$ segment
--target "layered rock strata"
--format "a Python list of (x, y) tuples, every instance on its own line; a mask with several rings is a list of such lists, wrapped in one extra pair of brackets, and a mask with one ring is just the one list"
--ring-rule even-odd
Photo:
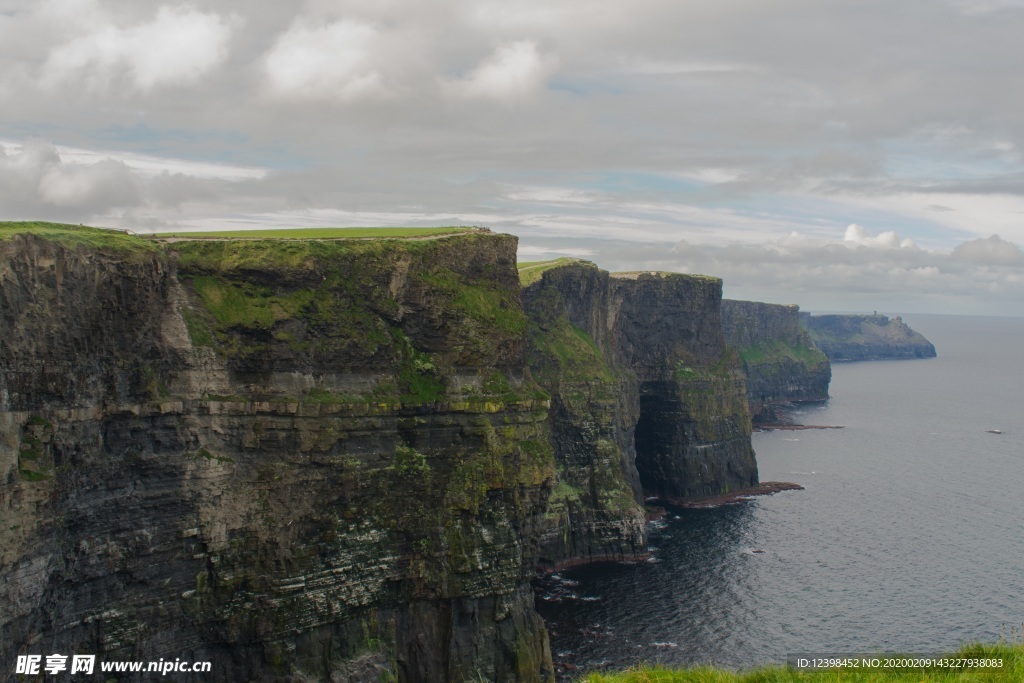
[[(719, 494), (757, 484), (757, 469), (750, 443), (750, 422), (742, 371), (737, 357), (726, 348), (721, 325), (721, 281), (716, 278), (662, 273), (610, 274), (589, 263), (576, 262), (549, 268), (524, 290), (524, 305), (542, 344), (533, 343), (529, 362), (542, 383), (553, 393), (554, 406), (565, 402), (565, 395), (587, 407), (569, 412), (563, 430), (605, 424), (602, 455), (600, 435), (587, 446), (581, 439), (568, 439), (574, 446), (556, 443), (556, 459), (559, 463), (559, 484), (576, 490), (597, 489), (591, 462), (620, 462), (617, 490), (625, 492), (627, 484), (638, 502), (640, 492), (672, 501)], [(560, 538), (586, 538), (572, 547), (556, 546), (550, 555), (563, 558), (583, 546), (636, 548), (638, 536), (628, 527), (607, 528), (604, 535), (592, 531), (591, 519), (609, 508), (581, 494), (567, 508)], [(595, 420), (595, 389), (616, 386), (619, 398), (613, 413)], [(620, 511), (631, 509), (623, 495), (616, 503)], [(585, 380), (589, 393), (583, 394), (577, 384)], [(559, 329), (554, 337), (542, 336)]]
[(552, 569), (583, 562), (635, 559), (644, 556), (646, 543), (643, 498), (635, 462), (634, 430), (639, 416), (639, 393), (635, 373), (613, 361), (595, 341), (595, 335), (605, 343), (604, 329), (607, 306), (608, 274), (587, 263), (549, 271), (543, 279), (523, 289), (523, 302), (529, 318), (528, 360), (533, 376), (551, 395), (550, 419), (558, 479), (548, 506), (548, 527), (541, 539), (541, 568)]
[(610, 274), (586, 263), (561, 264), (521, 291), (515, 267), (515, 237), (480, 232), (427, 240), (151, 241), (69, 226), (0, 227), (0, 574), (0, 666), (12, 670), (18, 654), (89, 653), (106, 660), (208, 660), (215, 671), (181, 680), (223, 681), (378, 680), (551, 680), (549, 644), (528, 583), (536, 567), (639, 557), (645, 552), (643, 495), (678, 501), (727, 493), (758, 483), (740, 356), (727, 348), (722, 330), (720, 279), (658, 273)]
[(794, 402), (824, 400), (828, 398), (831, 369), (828, 359), (823, 352), (814, 345), (808, 333), (799, 324), (799, 306), (728, 300), (724, 300), (722, 306), (723, 331), (727, 343), (738, 352), (743, 366), (751, 415), (754, 422), (774, 422), (780, 419), (776, 408)]
[(906, 325), (899, 316), (891, 319), (884, 315), (812, 315), (801, 312), (800, 323), (808, 332), (813, 341), (831, 361), (887, 360), (900, 359), (931, 358), (936, 356), (935, 346), (923, 336)]
[(663, 273), (616, 273), (611, 279), (609, 324), (615, 338), (615, 357), (636, 372), (640, 387), (640, 416), (636, 428), (637, 467), (645, 492), (671, 501), (719, 494), (758, 484), (757, 466), (750, 440), (751, 424), (743, 373), (737, 356), (726, 347), (721, 324), (722, 280), (712, 277)]
[(425, 241), (181, 242), (163, 247), (138, 239), (70, 229), (40, 236), (29, 231), (0, 234), (0, 576), (0, 668), (12, 672), (17, 654), (92, 653), (104, 660), (209, 660), (214, 672), (179, 678), (198, 681), (383, 680), (551, 680), (546, 629), (534, 610), (530, 585), (554, 475), (547, 396), (525, 373), (526, 326), (515, 268), (515, 238), (480, 234)]

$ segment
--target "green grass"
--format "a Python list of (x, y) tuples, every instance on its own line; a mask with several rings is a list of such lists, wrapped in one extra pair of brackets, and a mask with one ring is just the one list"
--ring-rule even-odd
[(887, 683), (1017, 683), (1024, 680), (1024, 645), (967, 645), (952, 656), (964, 658), (1002, 658), (1003, 668), (947, 669), (872, 669), (856, 668), (803, 671), (785, 667), (773, 666), (738, 672), (708, 667), (696, 667), (683, 669), (658, 666), (640, 666), (620, 673), (591, 673), (579, 679), (579, 683)]
[(377, 228), (352, 227), (346, 228), (294, 228), (224, 231), (182, 232), (154, 233), (151, 237), (159, 239), (171, 238), (192, 239), (216, 239), (220, 240), (247, 239), (347, 239), (423, 237), (453, 234), (471, 231), (475, 228), (451, 226), (427, 228), (405, 227)]
[(817, 348), (807, 345), (791, 344), (781, 340), (771, 340), (739, 351), (740, 357), (745, 364), (759, 364), (787, 358), (800, 363), (810, 369), (827, 362), (827, 358), (824, 353)]
[(269, 287), (246, 283), (234, 284), (213, 276), (197, 276), (192, 279), (192, 283), (206, 308), (223, 328), (238, 325), (253, 328), (270, 329), (276, 321), (295, 317), (314, 298), (314, 292), (310, 290), (293, 291), (283, 295), (274, 295)]
[(116, 230), (75, 225), (34, 221), (22, 221), (20, 222), (0, 222), (0, 241), (8, 240), (20, 235), (32, 235), (57, 242), (69, 247), (85, 246), (92, 248), (145, 253), (155, 252), (158, 248), (147, 240)]
[(560, 294), (555, 287), (541, 286), (532, 300), (528, 336), (527, 356), (529, 367), (539, 381), (550, 389), (565, 382), (576, 383), (598, 383), (613, 384), (616, 380), (603, 354), (591, 336), (584, 330), (573, 325), (566, 316), (564, 303)]
[(540, 280), (544, 272), (559, 267), (575, 263), (590, 263), (576, 258), (566, 257), (560, 258), (546, 261), (524, 262), (518, 263), (519, 278), (521, 286), (528, 286)]
[(451, 302), (454, 308), (474, 320), (484, 330), (495, 330), (505, 334), (517, 335), (526, 330), (527, 322), (526, 317), (521, 308), (513, 298), (516, 292), (510, 292), (491, 280), (470, 281), (451, 270), (436, 267), (431, 272), (420, 275), (421, 279), (437, 291), (442, 291), (451, 297)]
[(713, 284), (722, 283), (721, 278), (702, 274), (679, 273), (664, 271), (622, 271), (609, 274), (614, 278), (633, 279), (646, 274), (651, 274), (660, 277), (683, 278), (698, 282)]
[[(556, 372), (559, 378), (569, 381), (583, 382), (592, 381), (611, 383), (615, 381), (604, 357), (588, 333), (563, 318), (559, 318), (548, 324), (546, 330), (542, 330), (536, 325), (531, 325), (529, 332), (530, 346), (527, 353), (531, 358), (531, 366), (537, 367), (539, 376), (545, 377), (551, 372)], [(540, 354), (540, 358), (533, 357)]]

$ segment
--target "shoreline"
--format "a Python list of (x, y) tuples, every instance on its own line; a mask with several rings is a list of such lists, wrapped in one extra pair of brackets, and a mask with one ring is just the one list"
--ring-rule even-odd
[(724, 494), (699, 498), (677, 499), (656, 496), (649, 500), (660, 501), (678, 508), (691, 509), (706, 509), (720, 507), (726, 505), (742, 503), (755, 496), (770, 495), (783, 491), (804, 490), (803, 486), (790, 482), (769, 481)]
[(757, 432), (780, 430), (781, 431), (790, 431), (809, 430), (844, 429), (845, 425), (798, 425), (769, 423), (763, 424), (756, 424), (752, 426), (752, 431)]

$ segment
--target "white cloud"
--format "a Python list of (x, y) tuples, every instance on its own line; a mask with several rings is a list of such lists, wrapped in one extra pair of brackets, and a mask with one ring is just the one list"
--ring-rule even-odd
[(99, 26), (53, 49), (43, 67), (43, 83), (53, 89), (72, 83), (82, 83), (92, 90), (107, 91), (125, 80), (140, 91), (147, 92), (159, 87), (188, 85), (197, 82), (225, 59), (231, 34), (230, 22), (218, 14), (200, 12), (194, 8), (162, 5), (152, 21), (124, 28), (113, 25)]
[(380, 72), (373, 66), (372, 49), (379, 36), (379, 30), (369, 24), (347, 19), (323, 25), (316, 25), (305, 19), (298, 19), (279, 37), (264, 59), (264, 71), (273, 94), (287, 98), (322, 100), (350, 101), (369, 96), (387, 95), (387, 91)]
[(644, 269), (709, 274), (724, 278), (726, 297), (799, 304), (806, 309), (869, 310), (873, 309), (927, 312), (964, 312), (1024, 315), (1024, 255), (1019, 246), (995, 237), (963, 243), (950, 251), (895, 247), (892, 239), (857, 231), (866, 248), (851, 249), (847, 239), (819, 239), (796, 234), (784, 238), (723, 246), (680, 241), (670, 249), (649, 245), (611, 245), (595, 248), (594, 261), (608, 269)]
[(586, 258), (592, 256), (594, 252), (592, 249), (579, 247), (558, 245), (554, 246), (545, 246), (530, 244), (520, 244), (518, 250), (518, 260), (522, 261), (539, 260), (546, 260), (566, 256), (581, 258)]
[(557, 61), (553, 56), (541, 53), (536, 43), (528, 39), (501, 45), (464, 78), (450, 81), (448, 85), (449, 91), (461, 97), (487, 99), (510, 102), (520, 100), (533, 94), (542, 87), (555, 68)]
[[(205, 201), (214, 206), (227, 200), (231, 188), (266, 178), (267, 172), (263, 169), (170, 159), (164, 160), (144, 154), (106, 154), (78, 148), (58, 146), (37, 139), (20, 144), (0, 140), (0, 208), (5, 219), (16, 217), (57, 220), (115, 222), (130, 227), (139, 227), (117, 218), (127, 210), (146, 208), (157, 211), (169, 208), (179, 210), (185, 205)], [(148, 222), (155, 225), (167, 224), (167, 217), (150, 216)]]
[[(218, 180), (231, 182), (265, 177), (269, 171), (258, 167), (208, 162), (147, 154), (128, 152), (101, 152), (78, 147), (56, 145), (54, 148), (64, 163), (84, 165), (94, 164), (105, 159), (114, 159), (123, 163), (140, 177), (153, 177), (166, 174), (189, 176), (201, 180)], [(0, 147), (6, 147), (11, 154), (20, 149), (20, 145), (7, 141), (0, 140)]]
[(38, 189), (40, 199), (45, 203), (60, 207), (83, 207), (91, 204), (126, 205), (135, 203), (139, 193), (135, 182), (129, 170), (123, 163), (108, 159), (89, 166), (74, 166), (52, 165), (43, 172), (39, 180)]
[(874, 192), (857, 195), (852, 193), (832, 194), (829, 199), (849, 205), (851, 211), (858, 210), (883, 211), (897, 217), (944, 227), (956, 233), (981, 237), (996, 232), (1012, 240), (1024, 241), (1024, 194), (1011, 194), (1004, 191), (987, 192), (951, 192), (944, 189), (939, 189), (933, 192)]
[(913, 241), (908, 239), (901, 240), (894, 231), (886, 231), (874, 236), (869, 235), (865, 228), (857, 224), (850, 224), (846, 229), (844, 236), (844, 243), (854, 246), (887, 249), (909, 249), (915, 247)]
[(124, 163), (109, 159), (86, 165), (77, 164), (71, 165), (64, 164), (55, 148), (43, 142), (28, 143), (17, 153), (9, 155), (5, 152), (0, 157), (0, 205), (16, 211), (46, 211), (47, 207), (61, 213), (67, 209), (90, 215), (115, 207), (135, 204), (141, 196), (138, 183)]
[(511, 187), (505, 194), (506, 198), (513, 201), (540, 202), (555, 204), (592, 204), (599, 201), (599, 197), (592, 192), (577, 189), (545, 186)]
[(988, 238), (971, 240), (958, 245), (952, 252), (952, 257), (980, 265), (1005, 266), (1024, 265), (1024, 251), (1017, 245), (1002, 239), (997, 235), (992, 235)]

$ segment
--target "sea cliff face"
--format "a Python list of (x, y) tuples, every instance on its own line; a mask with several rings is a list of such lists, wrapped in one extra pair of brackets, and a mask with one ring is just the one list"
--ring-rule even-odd
[(757, 467), (750, 441), (750, 419), (744, 379), (738, 358), (725, 345), (721, 320), (722, 280), (712, 277), (663, 273), (620, 273), (612, 276), (610, 325), (615, 337), (616, 357), (636, 371), (640, 388), (640, 416), (636, 429), (637, 468), (645, 491), (668, 501), (715, 495), (758, 484)]
[(752, 419), (756, 422), (773, 422), (779, 419), (776, 409), (781, 405), (796, 401), (817, 401), (827, 399), (831, 373), (829, 361), (823, 352), (814, 345), (807, 331), (800, 327), (799, 308), (794, 305), (781, 305), (756, 302), (724, 300), (722, 306), (723, 331), (728, 344), (739, 352), (746, 377), (746, 385)]
[[(564, 344), (531, 356), (531, 367), (558, 400), (563, 393), (549, 378), (564, 382), (568, 377), (586, 375), (590, 386), (616, 387), (620, 399), (603, 423), (614, 426), (604, 439), (606, 460), (621, 462), (617, 491), (632, 489), (636, 502), (640, 493), (674, 501), (719, 494), (757, 484), (757, 471), (750, 439), (750, 422), (742, 373), (737, 356), (726, 349), (721, 324), (721, 281), (715, 278), (661, 273), (610, 274), (590, 264), (577, 262), (549, 268), (524, 290), (524, 303), (532, 324), (542, 333), (561, 325)], [(559, 533), (593, 539), (587, 516), (605, 508), (585, 501), (570, 510)], [(641, 546), (631, 527), (612, 528), (600, 543), (605, 547), (631, 549)], [(562, 450), (556, 441), (555, 456), (559, 464), (559, 486), (563, 480), (596, 483), (585, 469), (562, 465)], [(576, 370), (547, 371), (553, 364), (543, 359), (560, 356), (574, 357)], [(602, 423), (578, 415), (568, 423)], [(624, 495), (618, 499), (618, 510), (630, 509)], [(589, 452), (600, 453), (598, 440)]]
[(426, 240), (231, 240), (154, 242), (106, 231), (64, 226), (0, 228), (0, 639), (0, 666), (12, 671), (18, 654), (86, 653), (108, 660), (210, 660), (214, 671), (180, 680), (250, 681), (545, 681), (553, 678), (548, 641), (529, 583), (536, 569), (601, 559), (635, 559), (645, 552), (644, 493), (674, 500), (720, 494), (757, 483), (742, 367), (721, 333), (721, 280), (655, 273), (611, 275), (587, 263), (555, 268), (521, 291), (515, 260), (516, 238), (484, 231)]
[(140, 240), (74, 232), (57, 239), (19, 233), (0, 238), (0, 447), (2, 527), (0, 531), (0, 667), (12, 672), (17, 653), (90, 652), (107, 659), (209, 659), (215, 670), (194, 680), (465, 680), (538, 681), (552, 678), (546, 632), (533, 608), (532, 577), (554, 476), (547, 396), (525, 372), (526, 319), (520, 306), (513, 237), (480, 234), (417, 242), (181, 242), (161, 248)]
[(558, 479), (548, 508), (548, 527), (541, 539), (541, 564), (546, 570), (589, 561), (636, 559), (645, 553), (646, 539), (643, 497), (635, 462), (634, 429), (639, 416), (638, 383), (634, 372), (614, 360), (609, 351), (607, 330), (609, 275), (591, 264), (579, 263), (546, 271), (542, 279), (523, 289), (523, 301), (530, 323), (527, 359), (534, 378), (551, 393), (550, 419)]
[(813, 342), (833, 361), (883, 360), (898, 359), (930, 358), (936, 356), (935, 346), (923, 336), (906, 325), (899, 316), (891, 319), (883, 315), (814, 315), (800, 313), (800, 323), (808, 331)]

